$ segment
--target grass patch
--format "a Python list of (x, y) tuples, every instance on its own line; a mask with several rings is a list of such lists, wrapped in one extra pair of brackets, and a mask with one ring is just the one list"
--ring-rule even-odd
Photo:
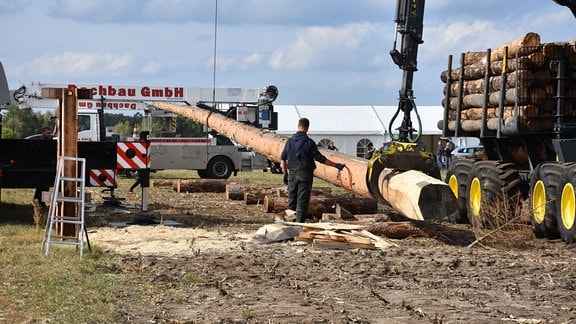
[(34, 322), (39, 321), (69, 323), (76, 322), (117, 322), (122, 320), (121, 310), (117, 306), (123, 279), (116, 265), (105, 257), (101, 250), (94, 248), (92, 253), (85, 253), (84, 261), (79, 260), (79, 255), (74, 247), (52, 245), (48, 257), (41, 252), (42, 233), (37, 233), (33, 225), (3, 225), (0, 229), (0, 270), (0, 302), (0, 311), (7, 322)]
[[(79, 254), (75, 247), (58, 245), (51, 245), (49, 256), (44, 256), (41, 248), (44, 230), (37, 231), (34, 222), (34, 211), (32, 200), (34, 189), (2, 189), (0, 205), (0, 290), (0, 320), (9, 323), (35, 322), (76, 323), (105, 323), (126, 322), (126, 315), (122, 305), (126, 303), (127, 293), (125, 289), (129, 289), (134, 302), (145, 302), (137, 300), (139, 295), (145, 300), (151, 288), (149, 283), (136, 281), (138, 274), (127, 270), (115, 255), (104, 254), (102, 250), (94, 246), (91, 253), (85, 252), (83, 261), (79, 259)], [(253, 172), (240, 172), (229, 180), (246, 179), (252, 184), (282, 184), (283, 175), (258, 170)], [(151, 179), (182, 179), (199, 178), (196, 171), (176, 170), (156, 172), (151, 175)], [(206, 281), (200, 274), (189, 274), (181, 279), (181, 285), (200, 284)], [(345, 190), (320, 179), (314, 179), (314, 187), (330, 187), (335, 192), (345, 192)], [(119, 187), (126, 192), (135, 179), (119, 178)], [(246, 308), (241, 315), (248, 320), (253, 314)], [(186, 302), (186, 296), (182, 295), (181, 302)]]

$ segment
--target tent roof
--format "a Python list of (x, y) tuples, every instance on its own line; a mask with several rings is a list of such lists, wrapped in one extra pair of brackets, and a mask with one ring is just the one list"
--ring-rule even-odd
[[(309, 134), (376, 134), (381, 135), (388, 131), (389, 122), (392, 119), (398, 108), (397, 106), (317, 106), (295, 105), (279, 105), (274, 107), (275, 111), (278, 112), (278, 128), (277, 133), (282, 134), (292, 134), (297, 129), (297, 120), (302, 117), (310, 119), (311, 123)], [(443, 108), (440, 106), (423, 106), (417, 108), (422, 124), (422, 133), (427, 135), (434, 134), (441, 134), (441, 132), (437, 127), (437, 122), (443, 118)], [(404, 115), (401, 112), (397, 117), (393, 127), (399, 126)], [(413, 127), (419, 128), (414, 110), (411, 115)]]

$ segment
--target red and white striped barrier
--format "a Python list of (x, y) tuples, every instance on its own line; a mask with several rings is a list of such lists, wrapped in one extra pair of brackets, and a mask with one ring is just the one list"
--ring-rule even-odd
[(117, 142), (117, 169), (144, 169), (150, 167), (150, 160), (148, 152), (149, 142)]
[(89, 172), (89, 186), (96, 187), (117, 187), (116, 176), (116, 170), (106, 169), (90, 169)]

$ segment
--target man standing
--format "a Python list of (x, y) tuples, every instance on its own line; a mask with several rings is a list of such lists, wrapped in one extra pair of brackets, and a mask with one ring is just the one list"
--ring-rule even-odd
[(309, 205), (311, 192), (313, 181), (313, 173), (316, 166), (315, 161), (337, 168), (340, 171), (346, 166), (341, 163), (336, 163), (328, 159), (318, 151), (316, 144), (307, 134), (310, 122), (307, 118), (301, 118), (298, 122), (298, 131), (292, 136), (288, 140), (281, 155), (281, 164), (284, 175), (284, 183), (288, 185), (288, 192), (289, 198), (288, 209), (296, 211), (296, 221), (301, 223), (305, 222)]
[(437, 162), (439, 170), (443, 170), (444, 168), (443, 158), (444, 156), (444, 148), (442, 144), (442, 141), (439, 141), (438, 144), (436, 154)]
[(451, 142), (447, 142), (444, 153), (445, 157), (446, 170), (448, 170), (452, 161), (452, 152), (454, 148), (454, 147)]
[[(43, 191), (47, 191), (51, 188), (44, 183), (40, 183), (36, 188), (34, 195), (34, 200), (38, 201), (40, 206), (42, 209), (46, 209), (47, 207), (46, 203), (42, 201), (42, 193)], [(42, 134), (40, 138), (42, 140), (53, 140), (52, 129), (49, 127), (43, 127), (42, 130)], [(40, 181), (43, 182), (47, 182), (47, 180), (45, 179), (40, 179), (46, 181)]]

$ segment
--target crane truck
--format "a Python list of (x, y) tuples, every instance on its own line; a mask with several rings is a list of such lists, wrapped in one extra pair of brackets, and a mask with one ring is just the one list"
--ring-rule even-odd
[[(576, 44), (572, 42), (557, 42), (540, 44), (538, 34), (530, 33), (525, 36), (539, 41), (506, 43), (495, 50), (487, 49), (476, 62), (467, 62), (468, 54), (461, 54), (459, 67), (452, 70), (452, 55), (448, 61), (448, 69), (441, 74), (445, 82), (444, 117), (438, 124), (445, 137), (478, 137), (484, 147), (485, 155), (484, 159), (462, 159), (454, 161), (447, 172), (445, 180), (458, 198), (459, 210), (453, 221), (483, 225), (494, 224), (494, 219), (504, 214), (510, 219), (516, 217), (521, 218), (523, 202), (528, 202), (530, 218), (536, 236), (540, 238), (560, 238), (567, 243), (576, 243), (576, 144)], [(554, 0), (558, 4), (568, 6), (576, 16), (576, 0)]]
[[(173, 132), (174, 116), (154, 109), (147, 102), (154, 101), (187, 103), (192, 102), (215, 113), (226, 115), (261, 128), (272, 129), (276, 127), (276, 116), (272, 104), (278, 94), (276, 87), (244, 89), (240, 88), (159, 87), (143, 86), (56, 84), (36, 83), (24, 84), (17, 90), (9, 91), (3, 68), (0, 62), (0, 110), (15, 105), (34, 108), (56, 108), (58, 103), (49, 93), (54, 89), (70, 89), (74, 88), (86, 90), (91, 94), (88, 98), (78, 99), (78, 155), (87, 159), (86, 186), (109, 188), (112, 194), (117, 186), (116, 178), (119, 173), (130, 172), (141, 172), (147, 174), (153, 170), (174, 169), (197, 170), (200, 177), (207, 178), (225, 179), (239, 171), (251, 171), (256, 156), (250, 148), (239, 146), (228, 138), (214, 132), (207, 137), (193, 138), (171, 137), (149, 137), (150, 131), (142, 131), (136, 136), (121, 140), (116, 136), (107, 136), (103, 119), (105, 110), (116, 110), (143, 111), (146, 118), (162, 117)], [(0, 139), (0, 188), (22, 188), (49, 187), (54, 179), (56, 163), (56, 141), (45, 141), (21, 139)], [(147, 187), (146, 180), (142, 186)]]

